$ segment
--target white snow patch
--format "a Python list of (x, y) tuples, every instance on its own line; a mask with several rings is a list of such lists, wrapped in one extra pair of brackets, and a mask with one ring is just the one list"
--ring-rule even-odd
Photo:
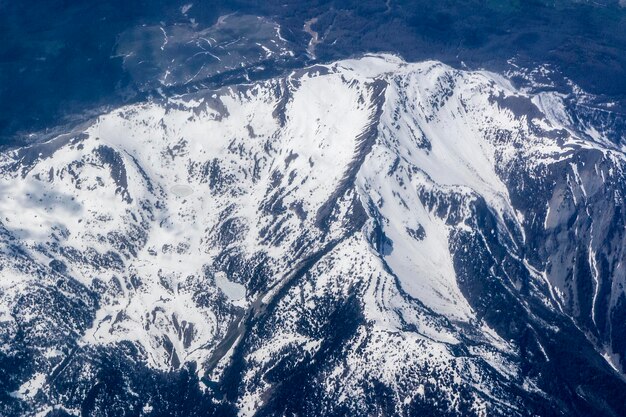
[(11, 396), (24, 400), (29, 399), (34, 397), (37, 393), (43, 386), (46, 380), (46, 375), (43, 373), (35, 373), (33, 377), (29, 380), (22, 384), (18, 390), (10, 393)]
[(224, 272), (218, 272), (215, 277), (217, 285), (228, 298), (232, 301), (238, 301), (244, 299), (246, 295), (246, 290), (244, 286), (238, 283), (229, 280)]

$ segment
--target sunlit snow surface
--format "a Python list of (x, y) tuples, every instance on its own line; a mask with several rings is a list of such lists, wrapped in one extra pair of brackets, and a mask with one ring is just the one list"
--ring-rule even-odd
[[(346, 345), (344, 359), (331, 366), (321, 382), (329, 394), (357, 409), (364, 394), (361, 383), (372, 376), (393, 386), (398, 410), (423, 394), (428, 373), (440, 372), (450, 384), (441, 385), (443, 400), (455, 404), (456, 386), (469, 385), (476, 389), (471, 399), (476, 415), (487, 415), (485, 403), (498, 396), (496, 378), (506, 381), (515, 379), (532, 391), (535, 381), (522, 377), (513, 359), (520, 352), (481, 320), (461, 290), (455, 268), (451, 235), (484, 233), (472, 225), (476, 201), (483, 201), (498, 221), (493, 230), (513, 242), (524, 237), (524, 215), (514, 208), (505, 180), (508, 167), (521, 158), (529, 161), (525, 168), (533, 176), (555, 161), (566, 160), (579, 148), (597, 149), (621, 168), (624, 155), (597, 137), (577, 137), (557, 94), (543, 93), (530, 97), (492, 73), (459, 71), (437, 62), (410, 64), (390, 55), (376, 55), (295, 71), (287, 77), (122, 107), (98, 118), (86, 129), (1, 155), (0, 220), (6, 245), (0, 249), (0, 305), (8, 306), (43, 274), (70, 277), (99, 295), (94, 321), (81, 331), (79, 346), (114, 345), (126, 340), (136, 342), (150, 367), (168, 371), (193, 360), (215, 380), (228, 365), (229, 352), (211, 369), (203, 368), (234, 320), (263, 300), (277, 302), (281, 313), (274, 321), (274, 332), (252, 343), (238, 406), (242, 415), (252, 415), (272, 385), (261, 377), (286, 348), (315, 353), (322, 341), (298, 329), (300, 317), (323, 307), (320, 300), (355, 293), (365, 318)], [(281, 293), (282, 284), (295, 265), (325, 247), (331, 248), (307, 273), (305, 280)], [(566, 292), (566, 281), (532, 270), (530, 287), (545, 295), (544, 302), (550, 304), (547, 294)], [(544, 118), (520, 117), (509, 103), (534, 103)], [(545, 229), (558, 222), (558, 197), (548, 203)], [(357, 205), (365, 210), (365, 224), (352, 234), (347, 219), (357, 216)], [(27, 384), (14, 395), (25, 396), (42, 387), (38, 373)], [(467, 337), (475, 342), (463, 358), (452, 352)], [(18, 242), (23, 258), (12, 257), (9, 242)], [(13, 330), (12, 317), (0, 310), (0, 318)], [(502, 407), (521, 407), (503, 400)], [(34, 326), (32, 331), (45, 333), (47, 329)]]

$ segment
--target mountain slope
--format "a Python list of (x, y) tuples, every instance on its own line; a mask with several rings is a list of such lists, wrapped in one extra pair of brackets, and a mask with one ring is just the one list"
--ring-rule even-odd
[(623, 245), (624, 150), (618, 132), (556, 93), (520, 91), (495, 73), (459, 71), (436, 62), (409, 64), (387, 54), (300, 69), (285, 77), (122, 107), (102, 116), (82, 130), (1, 155), (0, 285), (2, 335), (0, 354), (3, 414), (13, 415), (57, 412), (88, 415), (503, 415), (626, 415), (623, 397), (626, 350)]

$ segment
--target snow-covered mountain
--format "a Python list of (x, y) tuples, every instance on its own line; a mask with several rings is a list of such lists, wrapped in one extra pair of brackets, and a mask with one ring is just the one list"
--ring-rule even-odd
[(392, 415), (423, 416), (626, 416), (626, 296), (625, 291), (626, 151), (619, 122), (609, 111), (589, 106), (590, 98), (574, 87), (569, 97), (544, 89), (517, 89), (505, 78), (494, 73), (460, 71), (437, 62), (407, 63), (392, 55), (369, 55), (362, 58), (306, 68), (277, 79), (172, 97), (119, 108), (72, 132), (0, 155), (0, 415), (162, 416), (166, 415), (317, 416)]

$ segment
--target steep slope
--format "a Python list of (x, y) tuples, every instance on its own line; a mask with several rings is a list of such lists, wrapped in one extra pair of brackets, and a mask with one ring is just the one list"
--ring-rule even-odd
[(505, 79), (492, 73), (459, 71), (436, 62), (410, 64), (387, 54), (297, 70), (286, 77), (123, 107), (100, 117), (82, 130), (3, 154), (0, 163), (1, 216), (0, 279), (2, 342), (0, 350), (1, 412), (8, 415), (51, 413), (93, 415), (390, 415), (479, 416), (626, 415), (624, 372), (626, 368), (626, 302), (623, 267), (625, 158), (619, 127), (604, 131), (598, 120), (555, 93), (518, 91)]

